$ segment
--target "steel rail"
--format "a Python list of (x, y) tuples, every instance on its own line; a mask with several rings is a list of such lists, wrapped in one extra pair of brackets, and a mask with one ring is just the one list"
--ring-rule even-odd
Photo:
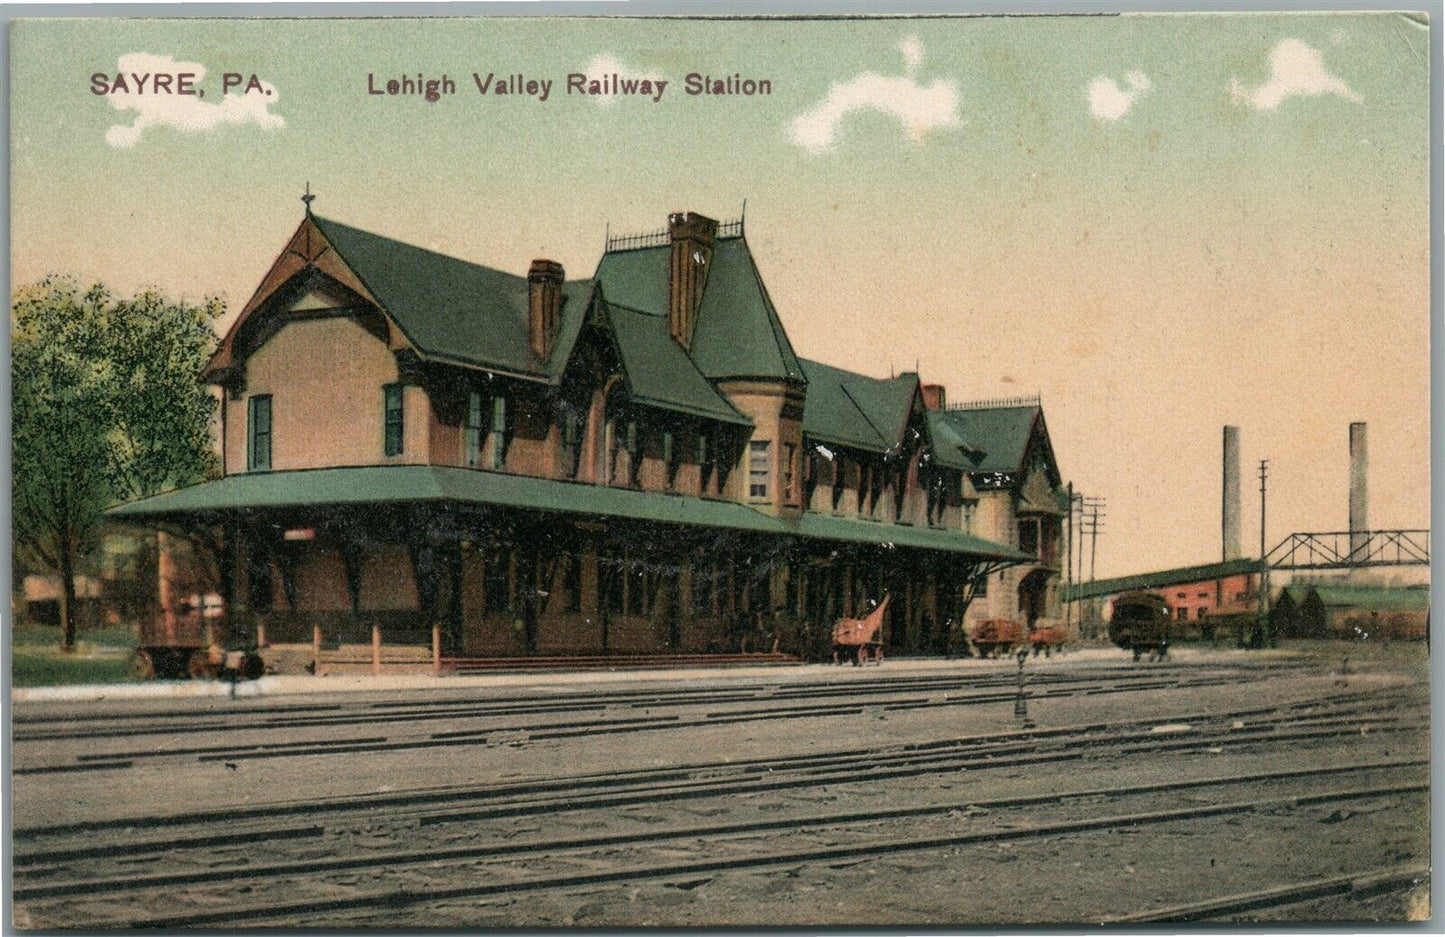
[[(1152, 825), (1257, 811), (1424, 792), (1429, 792), (1428, 782), (1329, 791), (1307, 794), (1075, 820), (983, 832), (903, 838), (847, 845), (816, 847), (751, 856), (636, 866), (599, 872), (568, 873), (501, 882), (382, 891), (338, 898), (262, 904), (143, 918), (129, 923), (137, 927), (173, 928), (237, 923), (283, 917), (291, 921), (338, 911), (400, 909), (443, 900), (555, 890), (623, 882), (691, 877), (708, 873), (840, 860), (925, 850), (1030, 839)], [(116, 926), (112, 919), (103, 926)]]
[(723, 836), (937, 816), (969, 809), (995, 810), (1059, 803), (1077, 798), (1117, 798), (1232, 785), (1426, 766), (1427, 758), (1312, 768), (1301, 768), (1107, 788), (1097, 788), (988, 799), (971, 799), (947, 804), (870, 810), (740, 823), (703, 825), (678, 829), (430, 849), (397, 851), (365, 856), (282, 862), (261, 865), (78, 880), (14, 886), (12, 900), (48, 898), (80, 894), (104, 894), (148, 888), (243, 880), (477, 858), (501, 861), (524, 854), (662, 842), (667, 840)]
[[(892, 711), (947, 708), (1013, 701), (1017, 693), (1000, 691), (948, 697), (781, 707), (748, 711), (707, 713), (690, 719), (677, 715), (555, 723), (525, 724), (432, 734), (429, 738), (392, 739), (388, 737), (301, 742), (161, 750), (140, 750), (109, 753), (83, 753), (75, 758), (90, 770), (131, 767), (133, 761), (195, 755), (197, 761), (234, 761), (287, 757), (403, 751), (474, 745), (486, 742), (492, 735), (524, 733), (533, 741), (723, 725), (733, 723), (861, 715), (869, 710)], [(1233, 679), (1201, 675), (1195, 679), (1149, 680), (1079, 688), (1054, 686), (1030, 691), (1029, 699), (1045, 700), (1169, 689), (1185, 689), (1255, 682), (1253, 677)], [(37, 775), (78, 770), (73, 764), (27, 766), (13, 769), (15, 775)]]
[[(409, 795), (403, 798), (369, 798), (361, 802), (342, 802), (338, 808), (346, 812), (419, 807), (406, 815), (423, 827), (474, 820), (535, 815), (762, 792), (949, 773), (1064, 762), (1082, 758), (1092, 750), (1117, 746), (1117, 754), (1196, 749), (1212, 745), (1239, 745), (1353, 735), (1359, 730), (1353, 723), (1345, 728), (1283, 733), (1274, 730), (1244, 733), (1231, 727), (1208, 733), (1192, 733), (1186, 738), (1143, 732), (1121, 738), (1079, 734), (1077, 738), (1023, 739), (924, 753), (913, 751), (894, 753), (867, 751), (818, 758), (790, 766), (755, 765), (725, 777), (696, 777), (699, 768), (665, 769), (659, 773), (594, 784), (590, 795), (573, 779), (560, 779), (541, 785), (515, 786), (510, 790), (471, 790), (450, 798), (453, 806), (442, 811), (435, 796)], [(14, 853), (12, 860), (17, 870), (39, 863), (119, 855), (135, 855), (190, 849), (185, 837)], [(248, 813), (271, 820), (278, 811), (255, 808)], [(321, 811), (317, 805), (304, 805), (308, 821)], [(1063, 744), (1061, 749), (1039, 748), (1051, 741)], [(228, 821), (234, 825), (240, 818), (228, 812)], [(124, 828), (147, 824), (130, 820)]]
[(1107, 918), (1101, 924), (1134, 924), (1196, 921), (1342, 895), (1358, 898), (1402, 889), (1430, 882), (1431, 870), (1428, 865), (1406, 865), (1383, 871), (1338, 875), (1190, 903)]
[[(611, 787), (644, 781), (672, 780), (711, 770), (761, 773), (835, 761), (857, 760), (881, 753), (893, 753), (900, 757), (921, 752), (945, 751), (961, 753), (1004, 745), (1142, 729), (1160, 724), (1255, 719), (1255, 728), (1305, 719), (1346, 719), (1387, 707), (1403, 693), (1394, 689), (1341, 695), (1278, 705), (1207, 713), (1176, 713), (1120, 722), (1101, 722), (981, 734), (881, 748), (847, 749), (811, 754), (729, 761), (694, 762), (661, 769), (650, 768), (537, 779), (498, 785), (445, 786), (385, 794), (320, 800), (283, 801), (226, 811), (230, 821), (322, 812), (365, 810), (412, 804), (430, 804), (530, 794), (556, 789), (573, 793), (584, 787)], [(12, 834), (16, 842), (70, 834), (89, 835), (108, 829), (183, 825), (214, 822), (214, 810), (162, 815), (135, 816), (13, 829)]]

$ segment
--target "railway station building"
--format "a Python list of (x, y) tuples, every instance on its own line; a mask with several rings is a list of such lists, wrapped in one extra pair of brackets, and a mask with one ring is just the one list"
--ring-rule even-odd
[(691, 213), (674, 213), (658, 234), (611, 240), (591, 277), (568, 279), (560, 264), (539, 258), (523, 276), (491, 269), (310, 214), (309, 210), (221, 342), (203, 377), (219, 389), (222, 478), (112, 509), (116, 519), (190, 533), (211, 546), (211, 569), (232, 631), (267, 645), (362, 645), (381, 642), (440, 659), (763, 652), (820, 658), (838, 617), (863, 615), (891, 595), (882, 641), (892, 654), (960, 651), (964, 622), (987, 614), (1049, 624), (1059, 618), (1061, 480), (1038, 403), (947, 407), (944, 389), (909, 373), (878, 379), (801, 358), (794, 351), (742, 229)]

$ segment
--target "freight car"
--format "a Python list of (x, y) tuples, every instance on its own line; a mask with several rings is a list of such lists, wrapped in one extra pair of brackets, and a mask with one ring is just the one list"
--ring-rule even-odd
[(1137, 662), (1146, 651), (1152, 659), (1161, 659), (1167, 656), (1170, 641), (1171, 609), (1166, 600), (1152, 592), (1128, 592), (1115, 597), (1109, 627), (1109, 639), (1122, 649), (1131, 651)]
[(1042, 652), (1047, 658), (1055, 649), (1061, 652), (1066, 639), (1065, 629), (1056, 626), (1038, 627), (1028, 631), (1028, 641), (1034, 656), (1038, 656)]
[(980, 620), (975, 626), (972, 637), (973, 644), (980, 657), (1002, 656), (1010, 654), (1025, 643), (1025, 630), (1022, 623), (1011, 619), (992, 618)]

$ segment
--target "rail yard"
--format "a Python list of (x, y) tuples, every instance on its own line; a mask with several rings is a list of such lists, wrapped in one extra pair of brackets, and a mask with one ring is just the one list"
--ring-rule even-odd
[(23, 702), (14, 706), (13, 900), (22, 927), (509, 926), (851, 925), (1242, 920), (1398, 920), (1428, 916), (1429, 695), (1426, 647), (1415, 643), (1371, 647), (1319, 644), (1273, 653), (1176, 648), (1166, 660), (1134, 662), (1114, 649), (1017, 660), (889, 660), (877, 668), (810, 666), (600, 679), (596, 675), (440, 678), (427, 689), (73, 703)]

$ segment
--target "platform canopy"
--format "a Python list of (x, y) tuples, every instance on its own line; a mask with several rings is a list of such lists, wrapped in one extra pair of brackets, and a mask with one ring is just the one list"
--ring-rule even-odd
[(603, 521), (615, 519), (699, 527), (874, 546), (933, 550), (966, 555), (1003, 565), (1037, 562), (1035, 557), (1006, 546), (955, 531), (862, 521), (809, 513), (796, 519), (774, 517), (738, 503), (459, 468), (419, 465), (350, 467), (236, 474), (111, 508), (108, 517), (136, 522), (220, 518), (237, 512), (356, 507), (368, 505), (446, 503), (532, 510), (543, 514), (567, 514)]
[(1130, 591), (1155, 589), (1220, 579), (1257, 572), (1261, 569), (1259, 559), (1242, 558), (1215, 563), (1157, 571), (1069, 585), (1064, 589), (1064, 601), (1070, 601), (1111, 596)]

